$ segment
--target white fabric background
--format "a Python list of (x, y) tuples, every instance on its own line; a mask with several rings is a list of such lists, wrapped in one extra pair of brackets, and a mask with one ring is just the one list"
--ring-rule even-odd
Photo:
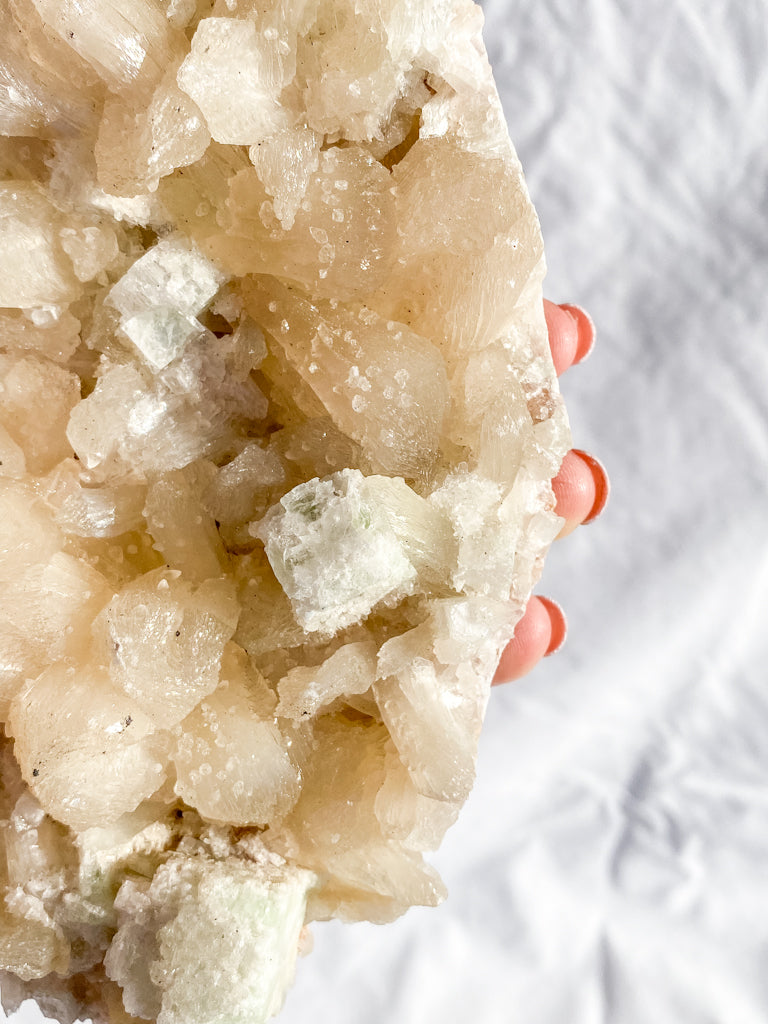
[[(768, 0), (485, 0), (486, 39), (510, 125), (544, 229), (549, 262), (548, 296), (588, 307), (599, 326), (598, 345), (590, 361), (562, 379), (577, 445), (597, 453), (610, 468), (614, 494), (603, 518), (553, 550), (540, 589), (565, 605), (571, 627), (566, 647), (523, 681), (494, 693), (483, 739), (477, 786), (463, 815), (435, 859), (451, 891), (439, 910), (414, 910), (392, 926), (315, 926), (316, 951), (302, 963), (279, 1024), (669, 1024), (765, 1024), (768, 1019), (768, 633), (764, 609), (768, 593)], [(40, 1019), (23, 1011), (18, 1022)]]

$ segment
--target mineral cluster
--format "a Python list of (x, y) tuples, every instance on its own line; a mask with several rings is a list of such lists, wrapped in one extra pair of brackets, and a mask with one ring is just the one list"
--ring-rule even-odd
[(558, 525), (550, 482), (570, 441), (548, 347), (542, 307), (543, 250), (539, 229), (507, 132), (480, 36), (481, 14), (465, 0), (0, 0), (0, 967), (6, 1009), (30, 995), (59, 1022), (83, 1016), (116, 1024), (138, 1017), (166, 1024), (260, 1024), (280, 1009), (309, 921), (333, 917), (387, 922), (414, 904), (437, 904), (445, 890), (422, 854), (436, 847), (471, 789), (479, 731), (497, 658), (523, 611)]

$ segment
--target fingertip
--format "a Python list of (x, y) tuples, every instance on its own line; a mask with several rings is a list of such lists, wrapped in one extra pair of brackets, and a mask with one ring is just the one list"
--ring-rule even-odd
[(557, 652), (563, 645), (567, 631), (566, 619), (561, 607), (551, 599), (532, 596), (523, 616), (517, 624), (513, 638), (504, 650), (492, 684), (497, 685), (516, 680), (530, 672), (542, 658)]
[(594, 475), (591, 468), (576, 450), (570, 450), (564, 457), (559, 472), (551, 482), (556, 501), (555, 512), (566, 521), (558, 536), (564, 537), (582, 523), (591, 512), (595, 505), (597, 491)]
[(591, 523), (601, 515), (608, 502), (611, 490), (610, 479), (604, 465), (595, 456), (580, 449), (573, 449), (574, 453), (586, 464), (592, 477), (594, 489), (594, 497), (591, 507), (583, 521), (584, 526)]
[(562, 375), (573, 363), (577, 353), (578, 345), (578, 326), (575, 318), (567, 309), (545, 299), (544, 304), (545, 319), (547, 324), (550, 348), (555, 369), (558, 376)]
[(561, 606), (551, 598), (539, 597), (538, 599), (545, 607), (549, 616), (551, 632), (549, 643), (543, 657), (548, 657), (560, 651), (565, 643), (567, 632), (567, 619)]
[(565, 523), (558, 536), (562, 538), (570, 533), (579, 525), (591, 523), (601, 514), (607, 503), (610, 493), (610, 482), (607, 472), (601, 462), (591, 454), (579, 449), (571, 449), (564, 458), (559, 471), (552, 481), (552, 486), (556, 501), (555, 512), (564, 519)]
[(562, 304), (559, 308), (571, 316), (576, 324), (577, 338), (575, 352), (573, 360), (573, 365), (581, 363), (587, 359), (594, 349), (596, 337), (596, 328), (592, 317), (581, 307), (571, 304)]

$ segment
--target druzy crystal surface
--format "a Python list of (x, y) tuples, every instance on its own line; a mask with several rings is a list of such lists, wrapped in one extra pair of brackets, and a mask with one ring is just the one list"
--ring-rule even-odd
[(0, 0), (0, 956), (2, 999), (9, 1009), (31, 994), (58, 1021), (154, 1019), (161, 1024), (258, 1024), (279, 1011), (308, 922), (335, 917), (387, 922), (415, 904), (437, 904), (445, 889), (423, 854), (438, 845), (472, 787), (478, 736), (498, 655), (513, 633), (559, 525), (550, 483), (570, 442), (547, 342), (541, 292), (544, 264), (540, 231), (506, 129), (481, 39), (481, 14), (469, 0)]

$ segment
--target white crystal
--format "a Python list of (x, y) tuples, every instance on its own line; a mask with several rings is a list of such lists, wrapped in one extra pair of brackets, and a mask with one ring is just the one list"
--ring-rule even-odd
[(227, 448), (232, 439), (232, 419), (238, 416), (263, 417), (267, 410), (265, 398), (251, 380), (241, 382), (227, 379), (225, 361), (214, 349), (209, 335), (202, 334), (199, 345), (188, 344), (180, 358), (170, 364), (151, 381), (134, 365), (109, 366), (99, 378), (93, 392), (72, 411), (67, 429), (67, 436), (74, 451), (85, 465), (103, 478), (112, 473), (139, 477), (185, 466), (208, 453)]
[(250, 147), (249, 156), (266, 191), (272, 197), (275, 215), (287, 231), (291, 229), (310, 182), (311, 175), (318, 170), (322, 137), (308, 128), (301, 127), (288, 131), (280, 132)]
[(348, 697), (366, 693), (376, 679), (376, 646), (368, 640), (342, 646), (333, 655), (320, 665), (313, 668), (297, 667), (288, 672), (278, 684), (279, 703), (276, 710), (276, 714), (299, 721), (308, 716), (313, 716), (330, 705), (339, 697)]
[(203, 310), (226, 280), (226, 275), (184, 238), (162, 239), (138, 259), (109, 291), (106, 301), (117, 309), (124, 321), (143, 313), (149, 313), (158, 308), (175, 311), (182, 316), (195, 317)]

